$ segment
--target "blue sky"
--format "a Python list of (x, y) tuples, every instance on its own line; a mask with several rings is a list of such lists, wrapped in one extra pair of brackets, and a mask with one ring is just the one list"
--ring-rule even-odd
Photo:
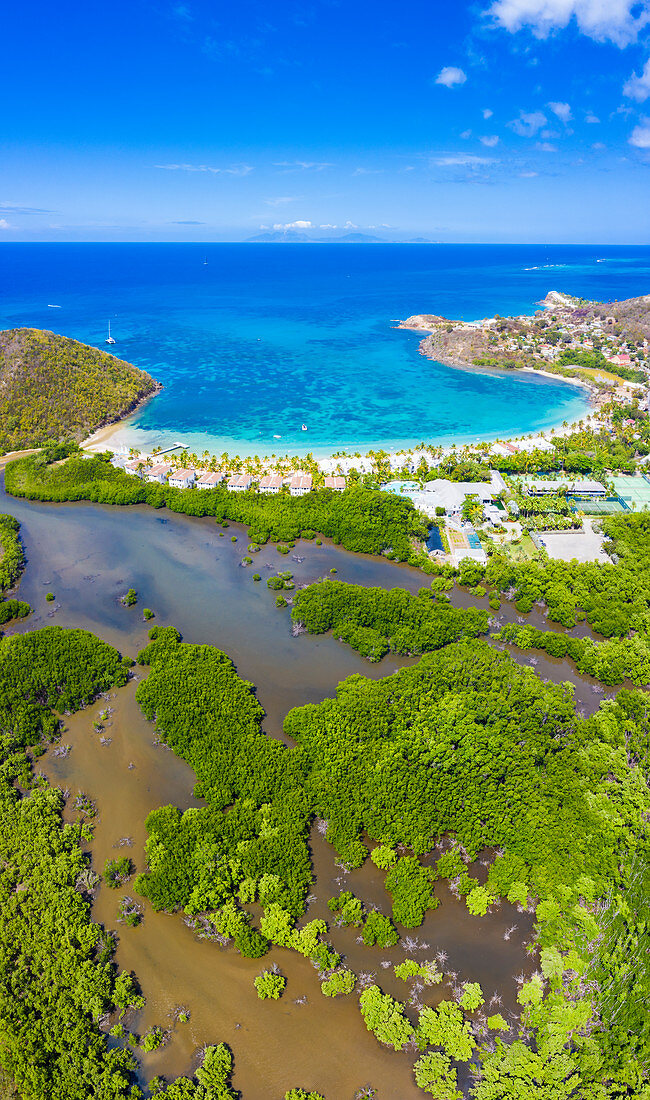
[(247, 0), (232, 4), (186, 0), (116, 0), (109, 5), (27, 3), (4, 9), (0, 148), (0, 240), (240, 240), (274, 227), (292, 227), (317, 237), (360, 231), (389, 240), (423, 236), (438, 241), (649, 243), (650, 236), (650, 0), (477, 0), (406, 0), (401, 5), (351, 0), (282, 0), (274, 6)]

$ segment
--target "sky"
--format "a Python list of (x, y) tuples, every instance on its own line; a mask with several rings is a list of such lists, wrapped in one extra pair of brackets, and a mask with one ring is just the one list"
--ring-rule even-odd
[(650, 0), (405, 0), (399, 5), (381, 0), (277, 0), (275, 5), (249, 0), (124, 0), (84, 5), (66, 0), (57, 5), (26, 1), (5, 7), (3, 18), (2, 119), (0, 126), (0, 241), (237, 241), (267, 232), (325, 238), (359, 232), (391, 241), (423, 237), (438, 242), (648, 243), (650, 239)]

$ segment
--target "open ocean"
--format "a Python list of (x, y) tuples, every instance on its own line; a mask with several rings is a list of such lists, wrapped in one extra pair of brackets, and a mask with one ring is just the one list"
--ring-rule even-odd
[(582, 416), (588, 404), (579, 388), (542, 379), (454, 369), (419, 357), (420, 334), (392, 329), (393, 319), (427, 312), (468, 319), (531, 311), (551, 288), (596, 299), (624, 298), (650, 292), (650, 247), (414, 245), (85, 244), (3, 244), (0, 248), (0, 327), (43, 327), (104, 349), (109, 318), (116, 342), (113, 353), (145, 369), (164, 384), (164, 391), (135, 415), (128, 428), (141, 447), (181, 440), (193, 449), (245, 454), (316, 453), (381, 445), (389, 449), (426, 442), (466, 441), (535, 432)]

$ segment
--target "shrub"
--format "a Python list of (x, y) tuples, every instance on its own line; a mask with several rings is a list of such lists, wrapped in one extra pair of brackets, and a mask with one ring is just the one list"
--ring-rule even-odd
[(143, 620), (148, 621), (155, 617), (152, 609), (148, 608), (143, 608)]
[(390, 919), (378, 911), (374, 910), (367, 915), (362, 934), (364, 943), (368, 946), (376, 945), (382, 948), (393, 946), (399, 941), (399, 935)]
[(46, 601), (51, 602), (55, 601), (55, 596), (53, 592), (48, 592), (46, 595)]
[(122, 598), (122, 603), (126, 606), (134, 606), (137, 602), (137, 594), (135, 589), (130, 588), (127, 592)]
[(143, 1038), (140, 1044), (143, 1051), (149, 1053), (157, 1049), (163, 1045), (165, 1040), (165, 1035), (162, 1029), (158, 1026), (154, 1026)]
[(106, 883), (110, 888), (117, 888), (123, 885), (133, 873), (134, 867), (131, 859), (126, 857), (117, 860), (109, 859), (105, 862), (104, 875)]
[(256, 988), (259, 999), (263, 1000), (268, 999), (279, 999), (286, 986), (286, 979), (283, 975), (267, 969), (254, 979), (254, 984)]
[(356, 984), (356, 975), (351, 971), (346, 969), (336, 971), (327, 979), (321, 983), (321, 991), (325, 996), (332, 997), (349, 994), (353, 991)]

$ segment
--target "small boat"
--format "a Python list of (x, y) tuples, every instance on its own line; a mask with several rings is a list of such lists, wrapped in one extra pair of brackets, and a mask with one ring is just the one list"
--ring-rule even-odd
[(110, 321), (108, 323), (108, 334), (107, 338), (105, 342), (109, 345), (113, 345), (116, 343), (115, 339), (111, 336), (111, 332)]
[(307, 425), (303, 423), (301, 427), (302, 432), (303, 431), (307, 431)]
[(204, 258), (203, 265), (208, 265), (208, 261), (207, 258), (208, 257)]
[(281, 437), (281, 435), (278, 435), (274, 434), (273, 437), (275, 439), (280, 439)]

